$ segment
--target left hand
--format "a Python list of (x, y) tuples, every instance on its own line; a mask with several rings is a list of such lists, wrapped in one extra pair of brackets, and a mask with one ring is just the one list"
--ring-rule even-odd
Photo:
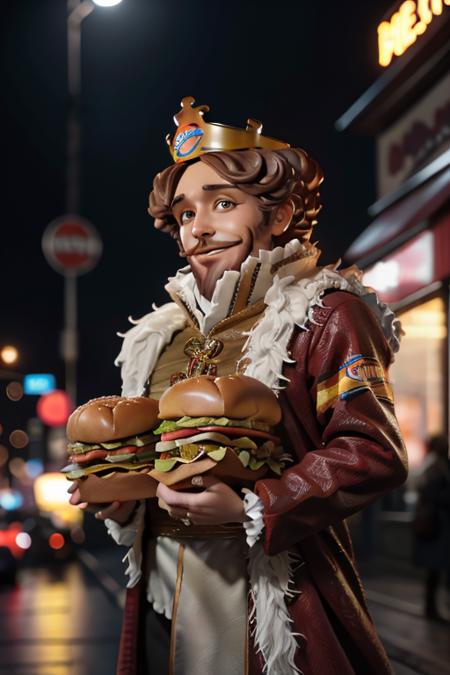
[(224, 482), (213, 476), (195, 476), (191, 481), (193, 486), (205, 488), (202, 492), (198, 493), (183, 492), (174, 490), (160, 483), (157, 489), (156, 495), (159, 499), (158, 503), (161, 509), (168, 511), (169, 515), (177, 519), (189, 518), (192, 523), (200, 525), (215, 525), (234, 522), (243, 522), (247, 520), (245, 513), (243, 500)]

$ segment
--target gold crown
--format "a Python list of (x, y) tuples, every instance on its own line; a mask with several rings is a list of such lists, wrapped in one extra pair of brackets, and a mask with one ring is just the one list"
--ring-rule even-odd
[(182, 99), (180, 112), (173, 117), (178, 130), (172, 135), (167, 133), (166, 140), (174, 161), (179, 162), (187, 161), (196, 158), (202, 154), (210, 152), (256, 148), (263, 148), (272, 150), (289, 148), (290, 144), (262, 135), (262, 123), (249, 117), (245, 129), (225, 125), (218, 123), (208, 123), (203, 118), (204, 113), (209, 111), (209, 106), (205, 105), (194, 107), (195, 100), (191, 95)]

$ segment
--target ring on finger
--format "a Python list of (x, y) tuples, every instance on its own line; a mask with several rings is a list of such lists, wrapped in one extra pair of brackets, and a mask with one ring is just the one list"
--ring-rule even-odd
[(189, 511), (187, 511), (185, 517), (180, 519), (182, 523), (186, 526), (190, 526), (192, 523), (191, 519), (191, 515)]

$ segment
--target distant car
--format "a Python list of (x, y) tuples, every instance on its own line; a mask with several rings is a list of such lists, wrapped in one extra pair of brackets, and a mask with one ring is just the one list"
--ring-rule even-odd
[(16, 559), (8, 546), (0, 546), (0, 585), (15, 585), (16, 581), (18, 564)]

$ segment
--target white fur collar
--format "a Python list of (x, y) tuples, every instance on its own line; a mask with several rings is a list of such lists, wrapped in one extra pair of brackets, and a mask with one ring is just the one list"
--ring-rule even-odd
[[(286, 350), (296, 325), (305, 330), (308, 321), (313, 322), (313, 311), (315, 306), (322, 306), (321, 298), (326, 291), (333, 288), (353, 292), (367, 302), (376, 313), (393, 352), (398, 351), (401, 332), (400, 323), (388, 306), (380, 302), (374, 292), (361, 284), (359, 271), (353, 268), (339, 273), (335, 268), (321, 268), (313, 276), (297, 279), (294, 275), (302, 261), (298, 260), (281, 267), (275, 275), (265, 276), (276, 263), (287, 259), (302, 246), (298, 241), (290, 242), (284, 249), (280, 247), (271, 251), (261, 251), (257, 262), (261, 262), (262, 278), (260, 285), (256, 284), (252, 296), (253, 303), (262, 296), (267, 307), (262, 318), (248, 334), (242, 359), (249, 362), (245, 369), (246, 374), (260, 380), (276, 392), (288, 385), (282, 372), (284, 363), (292, 362)], [(171, 340), (175, 332), (187, 326), (187, 312), (174, 303), (169, 303), (136, 321), (129, 319), (134, 325), (126, 334), (118, 334), (125, 339), (115, 363), (121, 367), (124, 396), (141, 395), (163, 349)], [(168, 283), (173, 294), (176, 288), (190, 309), (203, 316), (195, 301), (192, 283), (193, 275), (184, 268)], [(204, 326), (208, 325), (207, 318), (217, 317), (223, 303), (216, 289), (211, 304), (211, 310), (205, 319)], [(228, 279), (232, 279), (233, 293), (236, 272), (227, 272), (217, 286), (225, 289), (225, 296), (229, 297)]]

